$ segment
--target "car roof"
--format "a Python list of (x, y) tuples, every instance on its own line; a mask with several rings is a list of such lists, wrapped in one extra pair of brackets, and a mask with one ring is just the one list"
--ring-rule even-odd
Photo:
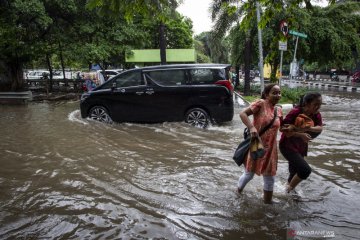
[[(115, 72), (120, 72), (123, 70), (121, 69), (106, 69), (105, 72), (110, 72), (108, 71)], [(100, 71), (102, 71), (101, 69)]]
[(150, 66), (138, 68), (136, 69), (141, 69), (144, 71), (158, 70), (175, 69), (190, 69), (203, 68), (222, 69), (227, 68), (231, 66), (230, 64), (213, 64), (215, 63), (210, 64), (206, 63), (208, 64), (174, 64), (162, 65)]

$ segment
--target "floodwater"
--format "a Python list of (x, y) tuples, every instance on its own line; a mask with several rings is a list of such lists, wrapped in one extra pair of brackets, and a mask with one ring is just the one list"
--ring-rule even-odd
[[(80, 118), (79, 102), (30, 103), (26, 106), (0, 106), (0, 239), (295, 239), (300, 236), (327, 236), (333, 239), (357, 239), (360, 231), (359, 207), (360, 185), (359, 165), (360, 161), (360, 94), (346, 92), (328, 93), (324, 95), (323, 117), (326, 125), (324, 132), (311, 143), (308, 161), (314, 170), (308, 179), (299, 185), (297, 195), (284, 194), (287, 175), (287, 163), (280, 154), (274, 196), (278, 204), (266, 205), (262, 204), (262, 177), (256, 177), (249, 183), (241, 197), (234, 193), (237, 181), (244, 169), (236, 166), (232, 159), (233, 150), (241, 139), (243, 127), (237, 114), (232, 122), (204, 130), (190, 127), (183, 123), (168, 123), (148, 125), (130, 124), (119, 124), (107, 125)], [(236, 112), (242, 108), (241, 100), (237, 98)]]

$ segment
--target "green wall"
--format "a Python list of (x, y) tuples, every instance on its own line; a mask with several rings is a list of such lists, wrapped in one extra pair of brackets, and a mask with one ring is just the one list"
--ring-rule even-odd
[[(126, 56), (126, 62), (138, 63), (155, 62), (161, 62), (160, 57), (160, 50), (158, 49), (146, 49), (142, 50), (132, 50), (133, 55), (130, 55)], [(175, 62), (196, 62), (196, 60), (195, 49), (166, 49), (166, 60), (168, 63)]]

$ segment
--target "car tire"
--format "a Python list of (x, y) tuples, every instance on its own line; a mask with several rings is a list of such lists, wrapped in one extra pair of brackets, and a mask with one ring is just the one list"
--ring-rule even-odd
[(105, 123), (109, 123), (109, 124), (113, 123), (113, 122), (109, 114), (107, 109), (101, 106), (95, 106), (91, 108), (89, 112), (89, 118), (93, 120), (99, 121)]
[(209, 125), (210, 119), (210, 118), (206, 111), (200, 108), (193, 108), (189, 110), (188, 110), (185, 115), (185, 122), (191, 125), (192, 126), (200, 128), (205, 128)]

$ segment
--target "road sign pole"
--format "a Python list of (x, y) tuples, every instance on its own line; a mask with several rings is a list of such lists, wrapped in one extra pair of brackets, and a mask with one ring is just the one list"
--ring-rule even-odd
[[(296, 43), (294, 53), (293, 62), (293, 66), (295, 66), (296, 60), (296, 54), (298, 43), (299, 36), (297, 36), (296, 39)], [(292, 70), (294, 69), (290, 69), (290, 74), (291, 72), (290, 77), (290, 87), (293, 87), (293, 81), (292, 83), (293, 77), (293, 72)]]
[(296, 62), (296, 53), (298, 44), (298, 40), (299, 38), (297, 35), (296, 39), (296, 43), (294, 52), (294, 56), (293, 61)]
[(287, 41), (279, 41), (279, 49), (281, 52), (280, 66), (280, 70), (279, 83), (278, 81), (279, 86), (281, 86), (282, 76), (282, 72), (283, 56), (283, 51), (286, 51), (287, 49)]

